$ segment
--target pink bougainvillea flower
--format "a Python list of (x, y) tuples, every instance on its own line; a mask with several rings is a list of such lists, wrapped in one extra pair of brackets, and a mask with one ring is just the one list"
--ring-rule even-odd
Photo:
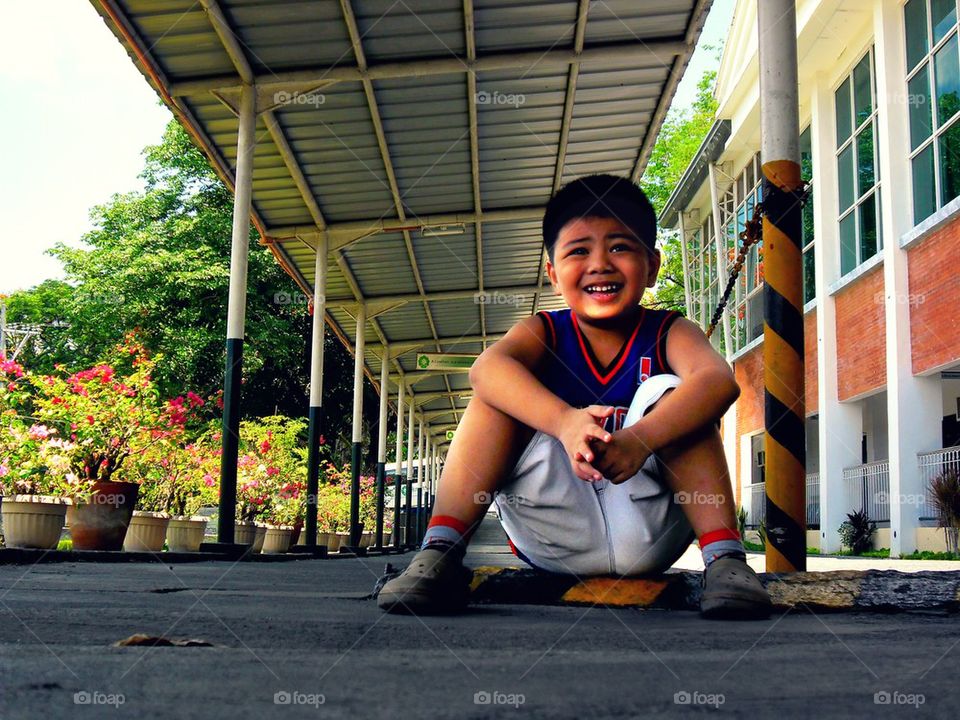
[(92, 425), (95, 423), (95, 418), (91, 415), (87, 415), (86, 418), (89, 424)]
[(214, 478), (211, 474), (208, 473), (204, 475), (203, 480), (207, 487), (212, 487), (216, 484), (216, 480)]
[(53, 431), (43, 425), (34, 424), (30, 428), (28, 432), (30, 438), (34, 440), (42, 440), (47, 438)]

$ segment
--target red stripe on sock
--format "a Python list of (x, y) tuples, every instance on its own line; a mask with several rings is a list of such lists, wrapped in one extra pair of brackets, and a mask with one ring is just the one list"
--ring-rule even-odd
[(698, 542), (701, 549), (710, 543), (722, 540), (740, 540), (739, 532), (735, 529), (723, 528), (707, 532), (700, 536)]
[(468, 527), (465, 523), (452, 516), (437, 515), (432, 517), (428, 524), (428, 529), (437, 526), (444, 526), (453, 529), (462, 535), (466, 534)]

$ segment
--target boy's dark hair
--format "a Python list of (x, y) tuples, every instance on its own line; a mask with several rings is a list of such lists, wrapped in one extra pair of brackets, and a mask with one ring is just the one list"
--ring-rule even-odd
[(549, 256), (552, 261), (554, 247), (560, 231), (570, 220), (587, 217), (614, 218), (632, 230), (641, 242), (651, 250), (655, 249), (656, 229), (656, 216), (650, 201), (642, 190), (628, 179), (605, 174), (598, 174), (579, 178), (568, 183), (551, 198), (546, 207), (542, 227), (544, 243)]

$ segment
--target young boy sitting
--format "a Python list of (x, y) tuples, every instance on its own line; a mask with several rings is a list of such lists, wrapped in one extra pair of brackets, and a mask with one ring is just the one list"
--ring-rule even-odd
[(674, 311), (655, 310), (640, 305), (645, 289), (654, 285), (661, 262), (653, 208), (642, 191), (627, 179), (597, 174), (573, 181), (556, 193), (547, 206), (542, 224), (550, 282), (570, 309), (539, 313), (520, 322), (478, 358), (469, 374), (474, 393), (446, 457), (431, 520), (421, 548), (404, 572), (384, 585), (377, 602), (385, 611), (424, 614), (461, 609), (468, 601), (471, 572), (461, 564), (470, 536), (485, 515), (492, 496), (514, 553), (537, 569), (580, 576), (611, 574), (620, 576), (659, 573), (670, 567), (697, 536), (705, 565), (701, 612), (708, 617), (766, 617), (771, 600), (754, 572), (748, 567), (737, 526), (730, 478), (718, 429), (720, 418), (741, 392), (727, 363), (712, 347), (699, 327)]

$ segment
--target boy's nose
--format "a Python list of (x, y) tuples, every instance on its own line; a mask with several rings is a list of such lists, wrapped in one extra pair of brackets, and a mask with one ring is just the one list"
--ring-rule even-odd
[(588, 272), (604, 272), (612, 269), (612, 265), (610, 261), (609, 252), (604, 248), (599, 249), (595, 249), (590, 256), (591, 261), (589, 267)]

